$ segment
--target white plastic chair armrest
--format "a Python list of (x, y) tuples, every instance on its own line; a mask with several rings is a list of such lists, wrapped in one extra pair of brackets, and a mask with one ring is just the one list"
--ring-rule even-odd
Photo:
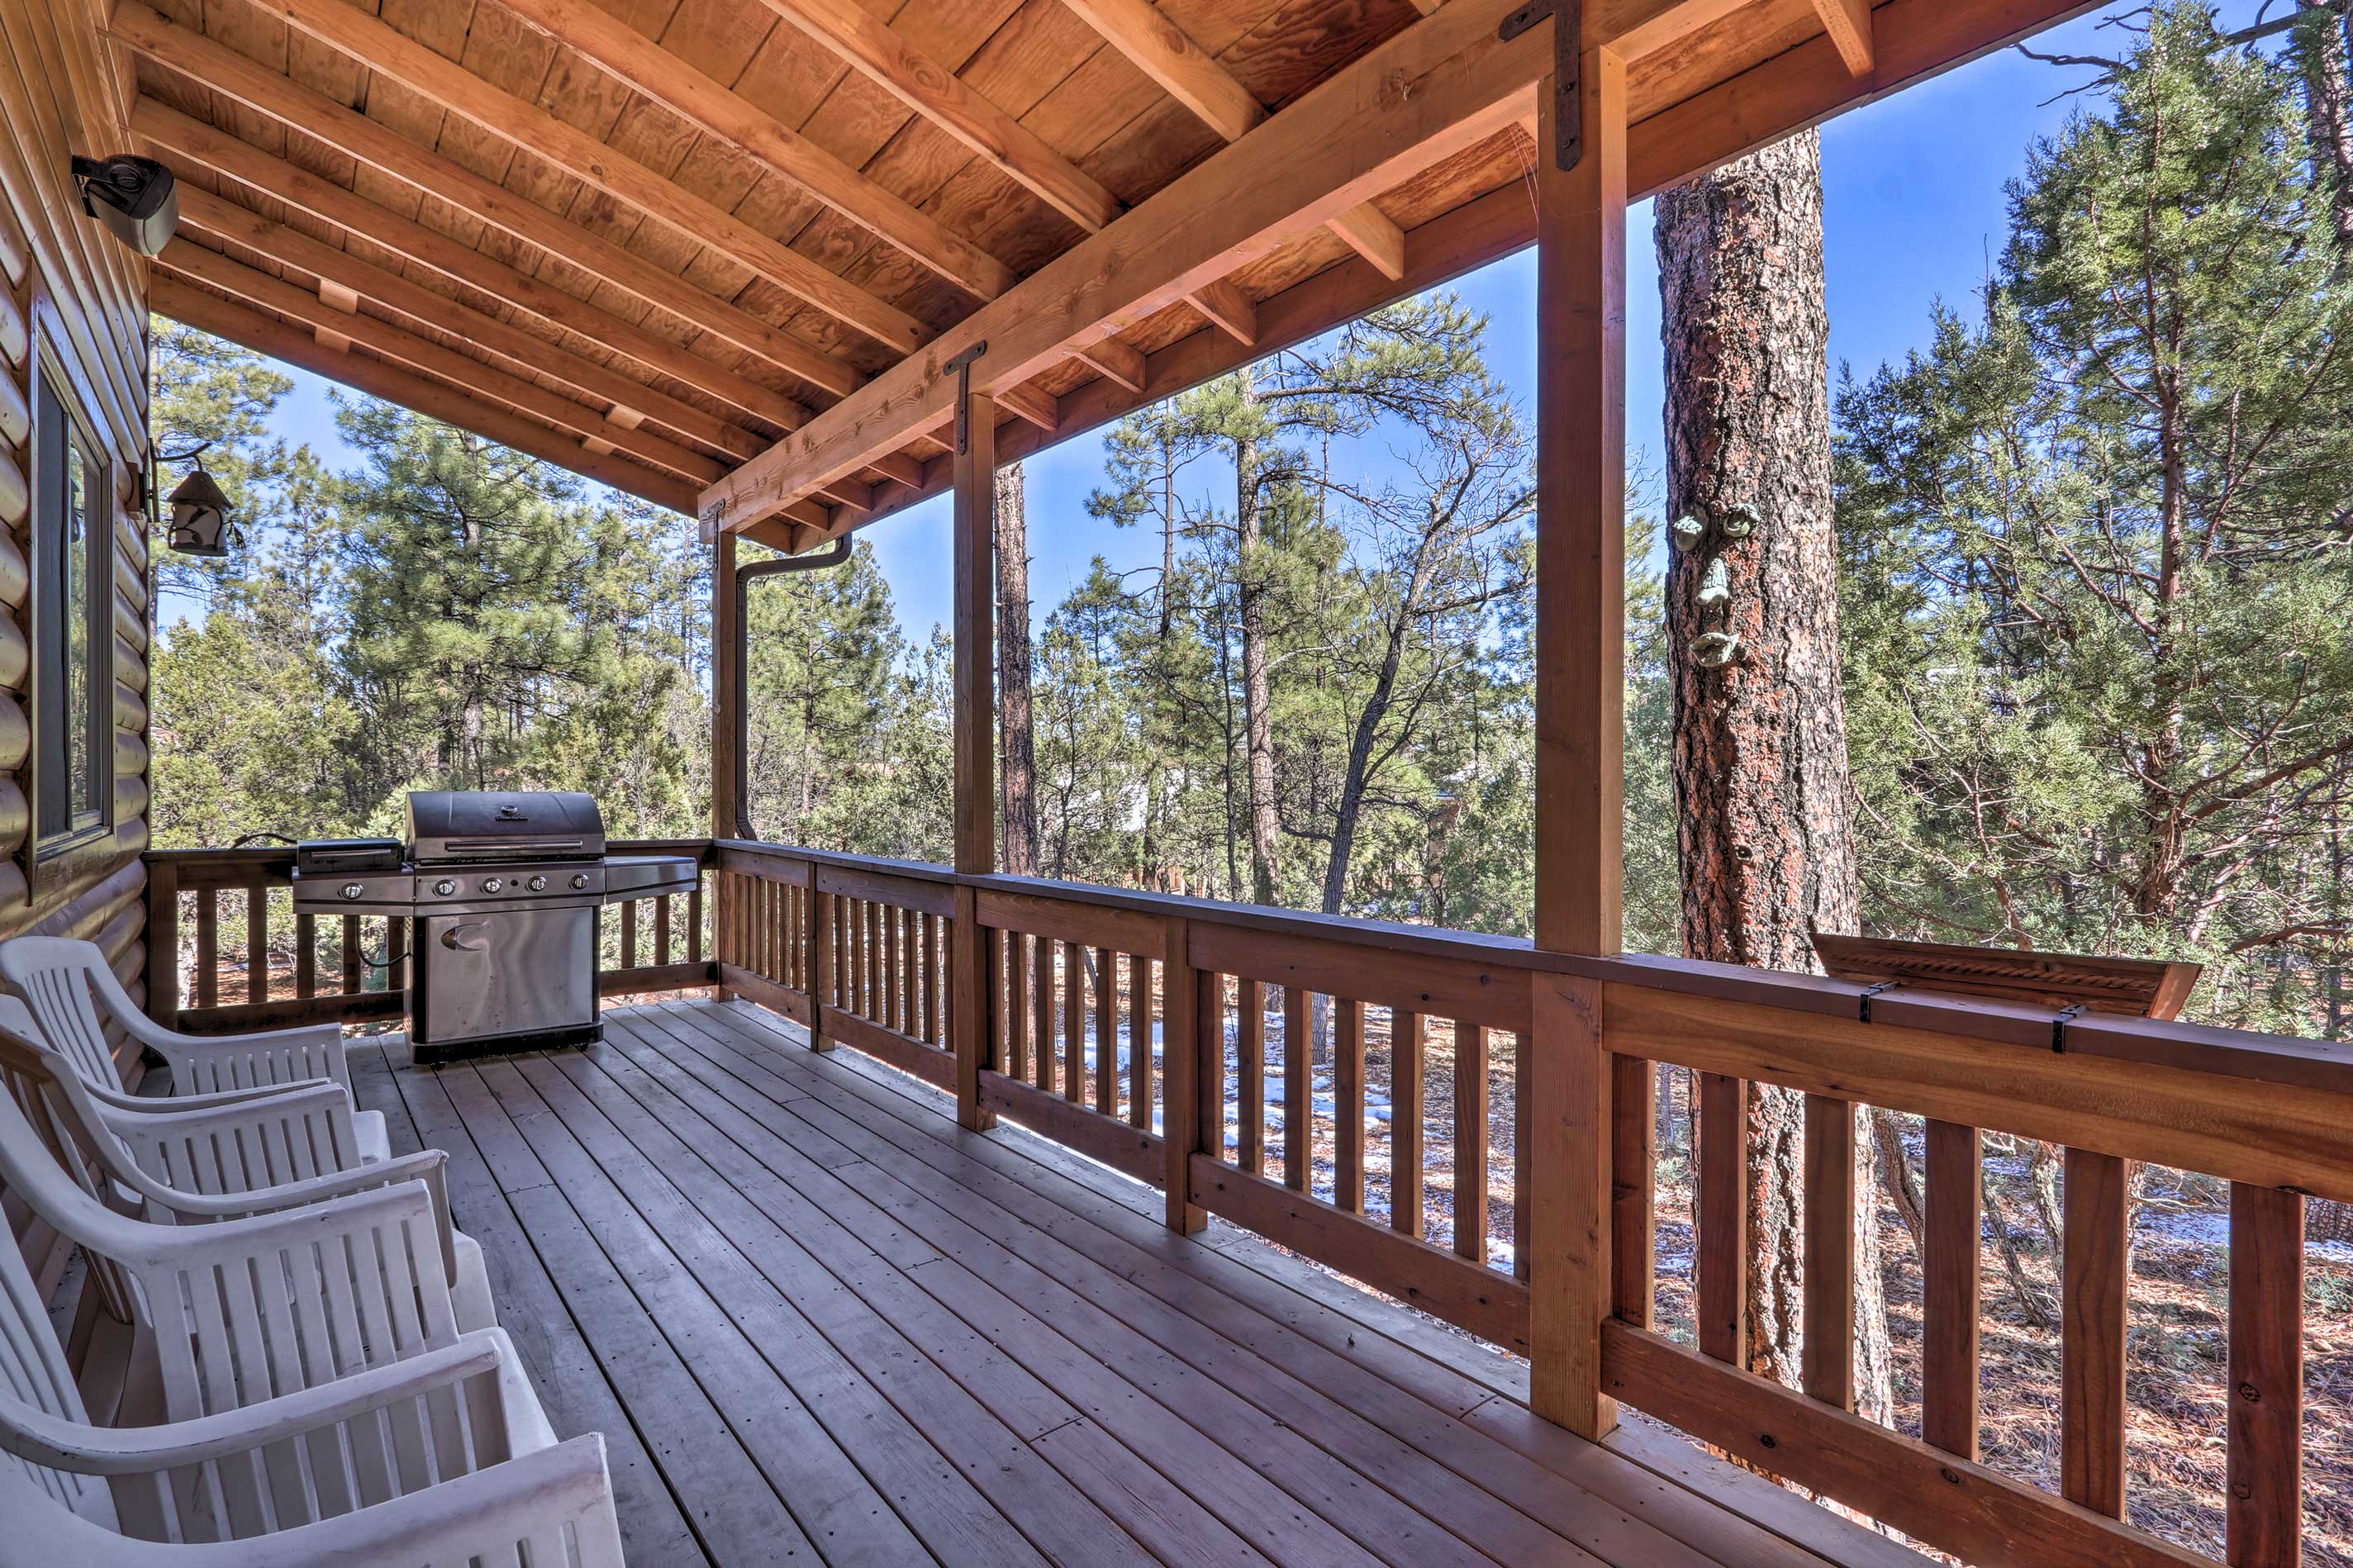
[(187, 1094), (142, 1095), (84, 1081), (93, 1098), (106, 1106), (136, 1111), (202, 1110), (245, 1105), (283, 1095), (311, 1091), (322, 1087), (341, 1092), (332, 1079), (321, 1078), (292, 1082)]
[(384, 1406), (495, 1371), (512, 1352), (496, 1331), (482, 1331), (400, 1362), (364, 1369), (330, 1384), (293, 1392), (252, 1405), (153, 1426), (100, 1427), (59, 1419), (26, 1406), (19, 1410), (10, 1426), (0, 1426), (0, 1449), (57, 1469), (100, 1477), (135, 1477), (236, 1456), (361, 1416)]
[(515, 1561), (514, 1542), (529, 1533), (545, 1537), (569, 1524), (576, 1534), (576, 1568), (624, 1568), (602, 1437), (588, 1435), (346, 1514), (268, 1535), (200, 1545), (132, 1541), (59, 1510), (27, 1523), (34, 1550), (62, 1550), (52, 1561), (102, 1562), (113, 1568), (315, 1568), (322, 1563), (407, 1563), (458, 1568), (472, 1560)]

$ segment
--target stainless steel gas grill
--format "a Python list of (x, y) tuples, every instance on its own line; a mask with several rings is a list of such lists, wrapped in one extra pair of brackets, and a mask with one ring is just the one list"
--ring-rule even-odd
[(590, 795), (574, 793), (413, 792), (407, 798), (406, 837), (392, 868), (341, 845), (307, 846), (299, 853), (293, 900), (298, 912), (401, 915), (414, 920), (410, 1035), (416, 1061), (427, 1064), (474, 1055), (584, 1043), (599, 1038), (597, 911), (605, 904), (690, 890), (698, 876), (693, 858), (675, 856), (609, 857), (599, 807)]

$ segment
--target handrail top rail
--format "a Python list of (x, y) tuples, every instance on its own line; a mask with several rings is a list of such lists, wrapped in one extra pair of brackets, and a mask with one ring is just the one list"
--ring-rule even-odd
[(1274, 908), (998, 873), (959, 873), (935, 863), (869, 857), (723, 837), (716, 849), (892, 874), (945, 884), (1189, 920), (1675, 993), (1703, 998), (2057, 1052), (2084, 1054), (2318, 1091), (2353, 1095), (2353, 1047), (2323, 1040), (2198, 1024), (2095, 1014), (1899, 986), (1888, 989), (1806, 973), (1653, 954), (1580, 955), (1536, 949), (1528, 939)]

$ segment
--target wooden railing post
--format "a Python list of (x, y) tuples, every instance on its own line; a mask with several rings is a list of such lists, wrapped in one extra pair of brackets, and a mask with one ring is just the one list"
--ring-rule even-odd
[(1222, 1095), (1222, 1038), (1214, 1058), (1205, 1056), (1205, 1037), (1219, 1011), (1204, 994), (1217, 977), (1196, 971), (1189, 963), (1187, 921), (1171, 917), (1163, 958), (1163, 1128), (1166, 1159), (1165, 1193), (1166, 1227), (1184, 1235), (1195, 1235), (1207, 1226), (1207, 1211), (1191, 1202), (1191, 1160), (1204, 1146), (1202, 1103), (1208, 1094)]
[(807, 934), (810, 944), (810, 1008), (809, 1033), (812, 1050), (830, 1050), (832, 1042), (824, 1034), (825, 1013), (833, 1001), (837, 958), (832, 939), (835, 924), (833, 895), (818, 885), (817, 866), (808, 864)]
[(995, 1114), (980, 1103), (980, 1073), (989, 1061), (991, 986), (987, 966), (985, 936), (977, 915), (976, 889), (961, 885), (955, 889), (951, 933), (951, 1031), (956, 1068), (957, 1116), (961, 1127), (984, 1131), (995, 1125)]
[(145, 931), (146, 974), (146, 1006), (149, 1016), (165, 1028), (176, 1028), (180, 1005), (178, 914), (178, 868), (169, 862), (150, 864)]
[(1602, 1039), (1603, 992), (1598, 981), (1540, 973), (1532, 976), (1528, 1212), (1519, 1240), (1529, 1250), (1531, 1406), (1536, 1413), (1595, 1441), (1616, 1426), (1617, 1402), (1604, 1391), (1601, 1355), (1602, 1323), (1611, 1313), (1613, 1294), (1611, 1150), (1613, 1070)]

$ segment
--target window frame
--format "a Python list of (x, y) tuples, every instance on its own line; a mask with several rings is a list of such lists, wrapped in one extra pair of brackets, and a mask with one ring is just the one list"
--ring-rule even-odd
[[(31, 507), (26, 535), (29, 584), (26, 620), (30, 666), (24, 688), (29, 732), (26, 782), (28, 892), (36, 900), (79, 875), (88, 852), (100, 846), (111, 856), (115, 835), (113, 599), (116, 463), (81, 401), (77, 384), (45, 333), (32, 362)], [(69, 744), (75, 729), (69, 711), (68, 628), (62, 619), (68, 585), (65, 521), (69, 458), (79, 458), (82, 471), (85, 707), (91, 806), (76, 811)]]

